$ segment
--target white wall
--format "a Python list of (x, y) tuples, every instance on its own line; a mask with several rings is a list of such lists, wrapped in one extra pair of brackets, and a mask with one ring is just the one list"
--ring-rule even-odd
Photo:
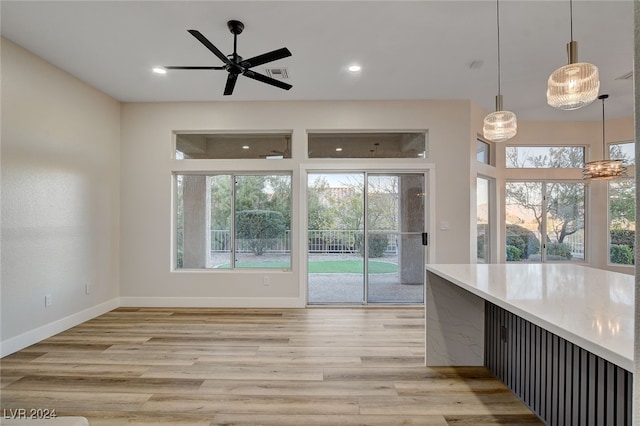
[[(1, 154), (2, 184), (1, 335), (3, 355), (40, 340), (117, 306), (119, 266), (119, 177), (120, 103), (45, 62), (6, 39), (2, 39), (1, 63), (2, 83), (2, 137)], [(45, 297), (51, 294), (53, 305), (45, 308)], [(91, 284), (92, 294), (85, 294), (85, 284)]]
[[(297, 186), (307, 168), (345, 167), (351, 169), (390, 167), (390, 160), (332, 160), (326, 161), (306, 160), (306, 135), (308, 130), (429, 130), (429, 159), (393, 160), (395, 164), (426, 170), (428, 164), (435, 163), (436, 194), (431, 194), (436, 206), (436, 248), (431, 257), (432, 262), (469, 263), (470, 226), (469, 217), (469, 145), (470, 101), (398, 101), (394, 102), (252, 102), (184, 103), (140, 103), (124, 104), (122, 117), (121, 266), (121, 302), (126, 305), (303, 306), (305, 302), (299, 239), (295, 237), (302, 227), (300, 216), (304, 188), (294, 187), (294, 246), (293, 272), (269, 272), (271, 286), (262, 286), (264, 272), (238, 271), (171, 271), (171, 253), (170, 240), (172, 225), (171, 174), (177, 170), (291, 170)], [(292, 130), (292, 159), (279, 161), (195, 160), (188, 161), (172, 160), (172, 131), (255, 131), (259, 130)], [(440, 221), (449, 221), (449, 231), (439, 231)]]

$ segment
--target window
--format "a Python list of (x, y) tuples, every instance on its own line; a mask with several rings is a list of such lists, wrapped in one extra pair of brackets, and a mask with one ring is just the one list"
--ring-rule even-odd
[(582, 168), (585, 161), (584, 147), (564, 146), (508, 146), (506, 149), (506, 168)]
[(580, 262), (585, 260), (585, 187), (584, 183), (560, 182), (507, 182), (506, 187), (505, 211), (506, 227), (506, 261), (511, 262)]
[(609, 247), (609, 259), (611, 264), (634, 265), (635, 247), (634, 249), (635, 237), (635, 179), (623, 179), (621, 180), (613, 181), (609, 183), (609, 230), (610, 234)]
[(618, 143), (609, 145), (609, 158), (612, 159), (623, 160), (624, 164), (629, 165), (635, 165), (635, 142), (629, 142), (627, 143)]
[[(626, 265), (633, 265), (635, 260), (635, 183), (634, 177), (609, 182), (609, 260), (611, 264)], [(621, 160), (629, 166), (629, 175), (633, 177), (635, 166), (635, 143), (631, 142), (609, 144), (609, 158)]]
[(477, 141), (477, 161), (486, 164), (491, 164), (490, 153), (490, 144), (479, 139)]
[(476, 208), (477, 216), (477, 263), (491, 263), (490, 248), (490, 235), (491, 233), (489, 217), (490, 219), (490, 213), (489, 209), (491, 205), (490, 200), (490, 186), (491, 182), (489, 179), (481, 177), (477, 177), (476, 200), (477, 204)]
[(180, 133), (175, 136), (176, 145), (175, 158), (180, 160), (185, 159), (276, 159), (291, 158), (291, 133), (268, 133), (242, 134), (238, 133), (218, 134), (184, 133)]
[(175, 178), (176, 186), (176, 269), (199, 269), (206, 268), (219, 269), (252, 268), (291, 269), (291, 174), (177, 174)]
[(426, 158), (426, 132), (391, 132), (387, 133), (308, 133), (308, 158)]

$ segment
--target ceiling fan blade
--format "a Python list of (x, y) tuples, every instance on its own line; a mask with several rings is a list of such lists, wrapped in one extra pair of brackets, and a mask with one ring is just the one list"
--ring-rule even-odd
[(224, 92), (224, 95), (230, 95), (232, 94), (237, 80), (238, 74), (234, 73), (229, 73), (228, 76)]
[(291, 56), (291, 52), (286, 48), (282, 48), (277, 50), (276, 50), (260, 55), (241, 61), (240, 65), (243, 67), (248, 68), (254, 67), (260, 65), (280, 59)]
[(226, 68), (222, 66), (164, 66), (163, 68), (167, 69), (168, 70), (223, 70)]
[(288, 84), (272, 78), (259, 73), (257, 73), (251, 70), (247, 70), (242, 74), (245, 76), (256, 80), (268, 84), (287, 90), (291, 89), (292, 85)]
[(228, 58), (217, 48), (203, 35), (199, 31), (195, 30), (188, 30), (188, 32), (201, 42), (205, 46), (221, 60), (225, 63), (231, 65), (232, 63), (229, 58)]

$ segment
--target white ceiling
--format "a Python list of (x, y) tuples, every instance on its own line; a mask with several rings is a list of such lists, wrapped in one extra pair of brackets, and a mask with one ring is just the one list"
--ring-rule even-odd
[[(497, 89), (497, 49), (496, 2), (482, 0), (460, 1), (240, 1), (1, 1), (0, 8), (2, 35), (120, 101), (349, 100), (445, 99), (471, 99), (488, 110), (494, 110)], [(570, 40), (569, 0), (500, 1), (501, 63), (501, 91), (504, 97), (504, 108), (515, 112), (520, 120), (601, 120), (600, 101), (577, 111), (557, 111), (546, 104), (546, 81), (551, 71), (567, 63), (566, 45)], [(607, 118), (633, 115), (632, 80), (615, 80), (633, 69), (633, 0), (573, 0), (573, 38), (579, 43), (579, 60), (596, 64), (601, 72), (601, 93), (611, 94), (606, 107)], [(243, 21), (246, 29), (238, 38), (238, 53), (246, 58), (287, 46), (294, 56), (254, 68), (263, 73), (266, 66), (287, 67), (292, 88), (289, 92), (240, 76), (233, 96), (223, 98), (226, 71), (171, 71), (166, 75), (153, 74), (151, 68), (160, 65), (221, 65), (217, 58), (186, 31), (195, 28), (226, 54), (233, 52), (233, 38), (225, 23), (232, 18)], [(348, 73), (347, 66), (355, 62), (363, 67), (359, 74)], [(480, 69), (470, 69), (471, 61), (483, 61)]]

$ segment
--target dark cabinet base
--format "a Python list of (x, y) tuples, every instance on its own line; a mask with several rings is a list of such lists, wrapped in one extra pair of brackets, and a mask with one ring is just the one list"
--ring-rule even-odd
[(608, 426), (631, 425), (632, 395), (632, 373), (605, 360), (489, 302), (485, 302), (485, 365), (495, 376), (501, 380), (534, 412), (549, 426), (558, 426)]

